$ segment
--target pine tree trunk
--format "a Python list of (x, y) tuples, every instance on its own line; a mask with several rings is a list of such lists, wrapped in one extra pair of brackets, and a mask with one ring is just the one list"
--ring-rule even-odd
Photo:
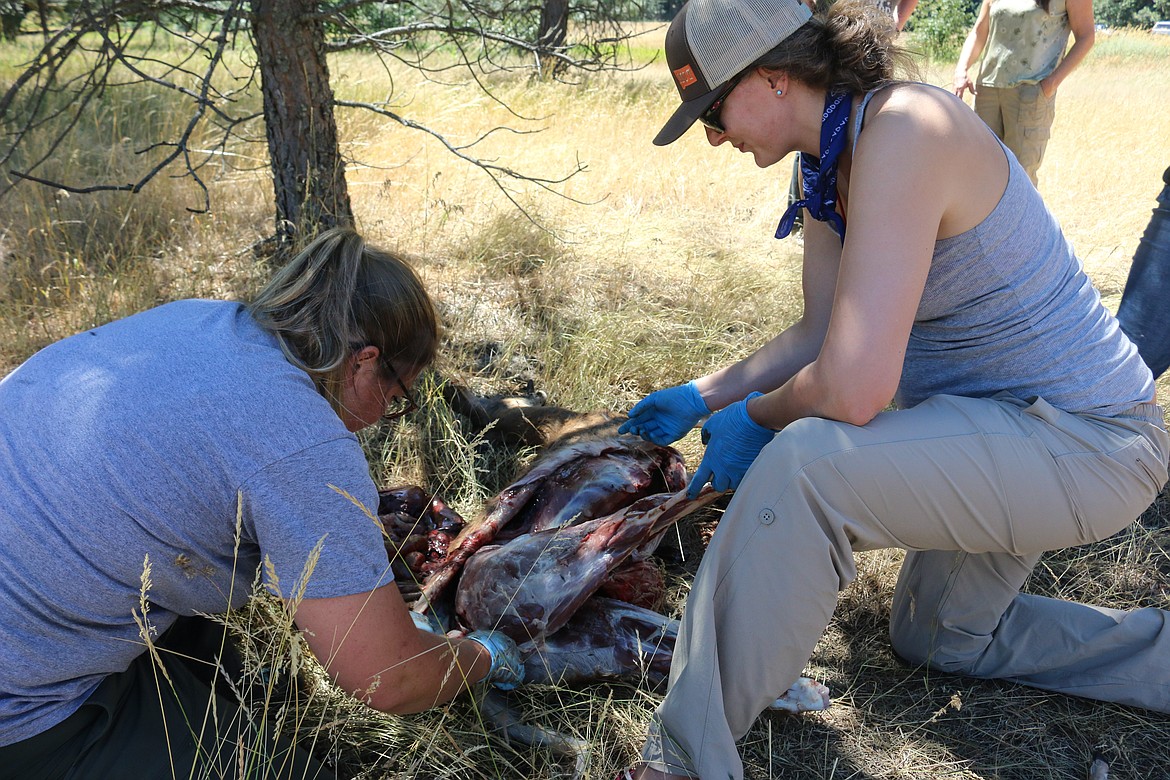
[[(569, 0), (545, 0), (541, 13), (538, 34), (538, 43), (544, 49), (558, 49), (565, 45), (567, 39)], [(558, 69), (560, 61), (553, 57), (541, 56), (541, 70), (546, 77), (554, 75)]]
[(283, 252), (301, 240), (333, 226), (353, 223), (333, 109), (333, 97), (324, 49), (323, 23), (308, 16), (316, 10), (316, 0), (252, 0), (253, 31), (260, 72), (268, 145), (274, 182), (278, 252)]

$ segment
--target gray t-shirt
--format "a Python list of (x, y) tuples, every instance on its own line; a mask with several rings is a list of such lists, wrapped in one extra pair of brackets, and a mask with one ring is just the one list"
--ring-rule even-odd
[(107, 675), (124, 670), (145, 648), (136, 623), (145, 564), (149, 564), (148, 621), (157, 637), (179, 615), (222, 612), (246, 602), (259, 565), (266, 557), (279, 580), (268, 587), (292, 596), (317, 545), (321, 553), (306, 584), (306, 597), (332, 597), (369, 591), (393, 580), (376, 523), (340, 489), (376, 513), (377, 493), (360, 446), (304, 372), (287, 362), (272, 336), (259, 328), (242, 304), (192, 300), (172, 303), (74, 336), (43, 349), (0, 382), (0, 710), (0, 746), (20, 741), (50, 728), (74, 712)]

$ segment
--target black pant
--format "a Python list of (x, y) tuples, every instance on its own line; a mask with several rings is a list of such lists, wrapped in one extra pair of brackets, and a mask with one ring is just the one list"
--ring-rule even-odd
[(51, 729), (22, 742), (0, 748), (0, 778), (92, 780), (199, 778), (336, 780), (336, 775), (313, 758), (307, 745), (277, 736), (276, 716), (296, 717), (299, 693), (293, 685), (275, 695), (263, 685), (242, 683), (242, 664), (222, 626), (204, 618), (182, 618), (156, 643), (159, 665), (148, 651), (136, 659), (126, 671), (108, 676), (76, 713)]

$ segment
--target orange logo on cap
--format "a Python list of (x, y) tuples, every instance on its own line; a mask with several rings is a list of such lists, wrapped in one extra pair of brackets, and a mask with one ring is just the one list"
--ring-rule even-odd
[(694, 73), (690, 65), (688, 64), (679, 69), (672, 71), (681, 90), (697, 82), (697, 78)]

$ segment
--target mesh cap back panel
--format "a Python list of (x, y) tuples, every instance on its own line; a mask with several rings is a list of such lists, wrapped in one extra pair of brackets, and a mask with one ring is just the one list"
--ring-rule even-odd
[(724, 83), (788, 36), (810, 18), (812, 12), (799, 0), (691, 0), (686, 23), (688, 43), (711, 87)]

